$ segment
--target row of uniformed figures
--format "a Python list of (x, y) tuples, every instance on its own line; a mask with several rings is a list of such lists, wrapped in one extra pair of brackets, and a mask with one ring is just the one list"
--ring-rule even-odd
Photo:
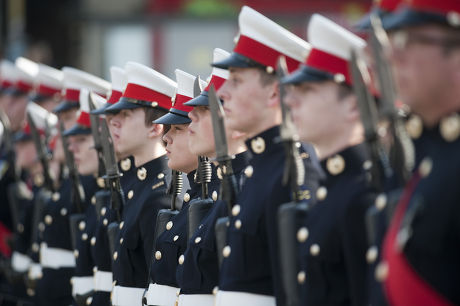
[[(62, 139), (51, 133), (47, 142), (54, 152), (48, 169), (57, 183), (40, 196), (47, 203), (38, 211), (39, 221), (32, 222), (39, 191), (44, 182), (44, 169), (37, 159), (30, 126), (24, 126), (16, 138), (16, 162), (24, 171), (23, 181), (1, 177), (16, 189), (10, 200), (14, 219), (15, 243), (11, 257), (11, 270), (3, 269), (8, 280), (31, 295), (29, 301), (38, 305), (276, 305), (440, 305), (459, 304), (458, 195), (460, 111), (460, 5), (454, 1), (411, 0), (400, 4), (382, 0), (375, 8), (391, 41), (386, 54), (393, 68), (401, 101), (411, 108), (406, 123), (415, 148), (414, 167), (406, 182), (395, 184), (395, 177), (386, 177), (381, 186), (376, 186), (373, 168), (378, 162), (370, 149), (367, 126), (360, 118), (361, 107), (354, 89), (359, 86), (350, 68), (353, 51), (363, 58), (367, 44), (364, 40), (321, 15), (313, 14), (308, 25), (308, 43), (246, 6), (239, 14), (239, 34), (232, 54), (215, 48), (212, 73), (207, 83), (177, 68), (175, 82), (149, 67), (129, 61), (123, 69), (112, 67), (112, 84), (69, 66), (60, 71), (22, 59), (13, 66), (4, 61), (1, 72), (3, 111), (9, 116), (13, 132), (25, 115), (13, 110), (13, 106), (34, 114), (37, 127), (44, 135), (53, 110), (65, 127), (64, 136), (74, 157), (84, 191), (84, 200), (78, 205), (71, 200), (72, 183), (65, 165)], [(99, 108), (91, 112), (107, 122), (117, 157), (125, 203), (119, 220), (112, 197), (98, 174), (98, 159), (91, 130), (89, 92)], [(283, 141), (279, 84), (288, 90), (283, 100), (292, 109), (292, 118), (302, 145), (297, 146), (305, 169), (305, 179), (297, 185), (294, 224), (283, 223), (278, 210), (294, 200), (290, 184), (283, 184), (284, 165), (289, 157)], [(226, 142), (239, 189), (234, 204), (221, 200), (221, 182), (227, 170), (214, 159), (223, 148), (216, 148), (209, 102), (212, 86), (216, 89), (225, 113)], [(171, 170), (185, 173), (189, 188), (176, 200), (167, 191), (173, 176)], [(279, 81), (276, 76), (277, 60), (282, 55), (286, 59), (288, 75)], [(221, 248), (215, 225), (227, 216), (225, 244)], [(207, 165), (211, 172), (204, 187), (202, 170)], [(23, 273), (28, 273), (26, 287), (19, 287)], [(295, 229), (290, 237), (283, 236), (284, 227)], [(114, 223), (117, 231), (112, 242), (109, 233)], [(33, 89), (35, 93), (29, 102), (23, 97)], [(368, 16), (360, 26), (369, 30)], [(70, 229), (75, 216), (79, 217), (76, 228)], [(196, 213), (200, 202), (206, 213)]]

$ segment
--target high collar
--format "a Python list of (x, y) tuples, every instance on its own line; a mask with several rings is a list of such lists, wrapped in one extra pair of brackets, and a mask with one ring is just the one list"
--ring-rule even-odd
[[(151, 179), (157, 177), (158, 174), (166, 169), (168, 169), (166, 155), (163, 155), (155, 159), (151, 160), (136, 168), (138, 178), (141, 180)], [(143, 173), (145, 173), (145, 178), (143, 178)]]
[(275, 126), (268, 129), (249, 139), (245, 142), (249, 152), (252, 154), (252, 159), (258, 159), (262, 157), (270, 154), (275, 151), (283, 149), (283, 145), (280, 141), (280, 126)]
[(237, 154), (233, 160), (232, 159), (232, 164), (233, 172), (235, 173), (239, 173), (245, 169), (247, 167), (252, 156), (250, 152), (248, 151), (244, 151), (244, 152)]
[(420, 117), (414, 114), (409, 117), (406, 123), (406, 127), (408, 132), (412, 139), (416, 142), (420, 139), (427, 138), (435, 139), (439, 139), (447, 143), (455, 142), (460, 140), (460, 112), (453, 112), (441, 118), (439, 122), (435, 125), (431, 127), (426, 126), (422, 121)]
[(340, 178), (346, 175), (354, 173), (363, 173), (369, 170), (371, 166), (371, 163), (368, 152), (365, 142), (357, 145), (346, 148), (341, 151), (334, 154), (326, 158), (321, 161), (321, 166), (325, 174), (325, 180), (330, 182)]

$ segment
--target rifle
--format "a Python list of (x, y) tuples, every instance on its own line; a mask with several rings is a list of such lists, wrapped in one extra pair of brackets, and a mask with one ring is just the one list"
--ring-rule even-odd
[(106, 173), (105, 178), (109, 187), (111, 195), (111, 205), (116, 214), (116, 221), (109, 223), (107, 230), (111, 254), (115, 251), (116, 241), (119, 230), (119, 225), (122, 219), (123, 208), (125, 203), (124, 193), (121, 187), (120, 179), (121, 175), (119, 171), (115, 156), (115, 153), (113, 143), (107, 124), (105, 120), (100, 120), (101, 136), (101, 143), (104, 157)]
[(59, 125), (60, 133), (65, 156), (65, 160), (69, 173), (69, 178), (71, 182), (72, 187), (71, 192), (71, 201), (75, 208), (75, 212), (69, 218), (71, 237), (72, 241), (72, 245), (75, 250), (76, 246), (76, 238), (79, 232), (78, 226), (81, 221), (85, 219), (85, 215), (83, 213), (83, 205), (85, 198), (84, 190), (81, 184), (79, 175), (75, 166), (73, 154), (69, 151), (67, 138), (63, 136), (64, 130), (64, 125), (62, 120)]
[(296, 277), (299, 270), (297, 233), (308, 213), (308, 205), (301, 202), (299, 187), (304, 183), (305, 169), (297, 147), (298, 139), (294, 124), (291, 117), (291, 111), (284, 101), (285, 93), (285, 89), (281, 81), (283, 77), (287, 74), (287, 66), (285, 58), (282, 55), (278, 60), (276, 73), (279, 81), (280, 103), (282, 114), (282, 122), (280, 126), (280, 136), (279, 141), (284, 144), (286, 158), (282, 182), (283, 186), (289, 184), (293, 194), (293, 200), (280, 206), (278, 210), (278, 237), (280, 253), (280, 260), (283, 288), (286, 294), (286, 305), (291, 306), (299, 305), (300, 301), (300, 287)]
[(111, 193), (109, 189), (106, 181), (103, 177), (105, 176), (106, 172), (104, 158), (101, 141), (101, 125), (99, 116), (97, 114), (93, 114), (93, 110), (98, 109), (93, 100), (93, 95), (88, 91), (88, 102), (90, 110), (90, 114), (91, 130), (94, 141), (94, 147), (97, 152), (98, 160), (98, 176), (97, 180), (98, 186), (105, 189), (99, 190), (95, 193), (96, 204), (95, 202), (96, 209), (96, 213), (99, 220), (101, 216), (101, 209), (110, 201), (111, 197)]
[[(189, 205), (188, 214), (188, 227), (187, 231), (188, 235), (188, 238), (192, 237), (195, 231), (198, 227), (200, 225), (201, 221), (206, 215), (214, 202), (209, 196), (208, 185), (211, 181), (212, 171), (211, 165), (207, 157), (198, 156), (198, 160), (197, 179), (200, 184), (201, 182), (202, 192), (202, 197), (192, 200)], [(200, 96), (202, 89), (200, 83), (200, 78), (201, 77), (197, 76), (194, 83), (194, 97)]]
[[(216, 93), (213, 85), (211, 85), (208, 94), (209, 105), (211, 113), (216, 152), (216, 160), (219, 164), (222, 173), (221, 192), (220, 190), (221, 199), (227, 204), (227, 214), (230, 213), (235, 202), (238, 191), (238, 186), (236, 177), (233, 170), (232, 161), (233, 157), (228, 152), (228, 147), (224, 122), (225, 114), (221, 103)], [(223, 258), (222, 251), (226, 244), (226, 237), (229, 220), (228, 216), (217, 219), (215, 226), (216, 244), (219, 263), (221, 265)]]

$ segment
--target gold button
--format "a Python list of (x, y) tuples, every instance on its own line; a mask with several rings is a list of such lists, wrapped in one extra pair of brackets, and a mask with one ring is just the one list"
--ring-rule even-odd
[(235, 221), (235, 227), (236, 229), (240, 229), (242, 225), (242, 223), (240, 219), (239, 219)]
[(107, 210), (106, 207), (101, 208), (101, 211), (100, 212), (102, 216), (105, 216)]
[(134, 194), (133, 190), (130, 190), (127, 195), (128, 199), (132, 199)]
[(421, 136), (423, 129), (423, 125), (422, 121), (420, 117), (415, 115), (411, 115), (411, 116), (407, 121), (405, 125), (406, 129), (408, 133), (412, 139), (417, 139)]
[(125, 158), (127, 159), (122, 160), (120, 164), (121, 167), (123, 171), (128, 171), (131, 167), (131, 160), (129, 158)]
[(218, 167), (217, 170), (217, 175), (220, 180), (224, 179), (223, 178), (222, 171), (221, 167)]
[(232, 214), (233, 216), (237, 216), (240, 212), (241, 208), (240, 205), (237, 204), (233, 206), (232, 210)]
[(274, 72), (274, 68), (272, 66), (268, 66), (266, 67), (266, 71), (268, 74), (272, 74)]
[(93, 297), (92, 299), (92, 297), (88, 297), (86, 300), (86, 305), (88, 305), (88, 306), (92, 304)]
[(366, 259), (369, 264), (374, 263), (378, 256), (378, 248), (376, 246), (372, 246), (367, 250), (366, 255)]
[(218, 199), (218, 195), (216, 191), (213, 191), (212, 193), (212, 197), (213, 201), (216, 201)]
[(385, 281), (388, 275), (388, 265), (386, 262), (382, 261), (377, 266), (375, 272), (375, 277), (377, 281), (381, 282)]
[(60, 199), (60, 195), (59, 192), (55, 192), (54, 194), (53, 192), (52, 199), (55, 203), (56, 202)]
[(94, 275), (97, 271), (98, 270), (96, 266), (95, 267), (94, 265), (93, 270)]
[(168, 222), (167, 222), (166, 226), (166, 230), (169, 230), (167, 231), (171, 230), (172, 226), (173, 228), (173, 223), (174, 222), (170, 221)]
[(62, 208), (60, 211), (60, 214), (63, 216), (65, 216), (67, 213), (68, 212), (66, 208)]
[(189, 193), (185, 193), (184, 196), (183, 200), (186, 202), (190, 201), (190, 197)]
[(195, 244), (197, 244), (201, 242), (201, 237), (196, 237), (195, 242)]
[(100, 177), (99, 176), (96, 180), (97, 184), (99, 188), (104, 188), (105, 186), (105, 182), (104, 178)]
[(422, 177), (426, 177), (431, 173), (433, 165), (433, 162), (431, 158), (428, 157), (423, 159), (419, 167), (419, 172)]
[(214, 294), (212, 295), (217, 295), (218, 290), (218, 286), (215, 286), (213, 289), (212, 293)]
[(117, 260), (118, 256), (118, 252), (116, 250), (113, 254), (113, 259), (116, 260)]
[(77, 258), (78, 258), (79, 254), (79, 251), (78, 250), (74, 250), (74, 257)]
[(252, 177), (254, 171), (252, 166), (250, 165), (249, 165), (245, 168), (244, 172), (245, 176), (249, 178)]
[(124, 238), (120, 238), (119, 243), (122, 244), (123, 244)]
[(91, 201), (91, 202), (93, 205), (96, 204), (96, 200), (95, 196), (92, 196)]
[(147, 170), (143, 167), (142, 167), (137, 170), (137, 175), (138, 179), (142, 181), (146, 179), (147, 174)]
[(164, 173), (159, 173), (157, 176), (158, 179), (163, 179), (165, 177)]
[(454, 114), (442, 119), (439, 126), (440, 132), (443, 138), (448, 142), (452, 142), (456, 140), (460, 135), (460, 116), (456, 113)]
[(119, 229), (121, 230), (124, 226), (124, 221), (122, 221), (119, 225)]
[(50, 215), (46, 215), (45, 218), (45, 223), (48, 225), (52, 224), (53, 220), (51, 216)]
[(299, 229), (297, 233), (297, 238), (298, 242), (302, 243), (306, 241), (309, 235), (309, 232), (307, 228), (305, 227), (303, 227)]
[(317, 200), (321, 201), (325, 199), (327, 195), (327, 188), (323, 186), (322, 186), (318, 188), (316, 194)]
[(45, 224), (42, 222), (41, 221), (38, 225), (38, 227), (40, 231), (44, 231), (45, 229)]
[(173, 239), (174, 242), (178, 240), (179, 238), (178, 234), (177, 236), (176, 234)]
[(162, 257), (162, 255), (160, 251), (156, 251), (155, 254), (155, 258), (156, 260), (160, 260)]
[(82, 231), (85, 229), (86, 225), (85, 221), (81, 221), (79, 224), (79, 229)]
[(83, 233), (82, 236), (82, 240), (85, 241), (88, 239), (88, 234), (87, 233)]
[(20, 223), (17, 225), (17, 229), (19, 233), (25, 232), (24, 231), (24, 225)]
[(320, 246), (317, 244), (313, 244), (312, 246), (311, 244), (310, 251), (310, 252), (312, 256), (316, 256), (319, 255), (320, 251)]
[(230, 256), (231, 251), (231, 247), (228, 245), (224, 247), (222, 253), (223, 251), (223, 256), (226, 258)]
[(106, 226), (107, 226), (108, 222), (109, 221), (105, 218), (104, 220), (103, 218), (103, 225)]
[(304, 271), (300, 271), (297, 275), (297, 280), (299, 284), (303, 284), (305, 281), (306, 277), (306, 273)]
[(95, 246), (96, 242), (96, 237), (92, 237), (90, 242), (92, 246)]
[(327, 159), (326, 167), (330, 174), (335, 175), (337, 175), (343, 172), (345, 168), (345, 162), (344, 158), (340, 155), (336, 154), (336, 155)]
[(32, 249), (34, 252), (38, 252), (39, 250), (39, 245), (37, 243), (33, 243), (32, 245)]
[(183, 264), (185, 259), (184, 256), (185, 255), (181, 255), (178, 260), (178, 262), (181, 266)]
[(334, 76), (334, 82), (339, 83), (341, 83), (345, 82), (346, 78), (345, 77), (342, 73), (336, 73)]
[(259, 154), (263, 153), (265, 150), (265, 142), (263, 138), (261, 137), (257, 137), (251, 141), (251, 147), (254, 153)]
[(380, 194), (376, 197), (375, 204), (376, 208), (380, 211), (384, 209), (387, 203), (387, 198), (386, 194), (382, 194), (384, 193)]

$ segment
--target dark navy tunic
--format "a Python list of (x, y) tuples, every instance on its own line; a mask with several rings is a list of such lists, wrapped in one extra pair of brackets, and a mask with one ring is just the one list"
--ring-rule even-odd
[[(178, 265), (176, 273), (176, 278), (182, 294), (211, 294), (214, 287), (218, 285), (219, 275), (219, 268), (216, 243), (215, 240), (215, 227), (216, 221), (220, 218), (228, 215), (227, 205), (223, 200), (218, 200), (203, 220), (201, 225), (189, 240), (187, 249), (184, 254), (184, 261), (182, 265)], [(243, 172), (249, 163), (250, 155), (249, 151), (239, 154), (232, 161), (233, 170), (239, 183)]]
[(127, 287), (145, 288), (148, 283), (148, 268), (152, 252), (156, 217), (159, 210), (170, 206), (170, 196), (166, 194), (167, 186), (165, 178), (166, 174), (170, 171), (167, 167), (167, 160), (165, 156), (161, 156), (144, 164), (135, 169), (136, 175), (134, 178), (135, 182), (130, 189), (127, 187), (125, 191), (127, 199), (120, 225), (120, 231), (117, 237), (117, 243), (115, 251), (112, 255), (113, 263), (113, 277), (116, 285)]
[(297, 278), (302, 285), (302, 305), (367, 305), (366, 284), (366, 273), (367, 265), (365, 257), (367, 246), (367, 242), (365, 222), (365, 213), (369, 206), (374, 203), (375, 193), (369, 185), (369, 159), (365, 144), (360, 144), (346, 149), (322, 160), (321, 164), (326, 176), (317, 192), (317, 203), (309, 209), (308, 216), (303, 229), (308, 231), (308, 236), (300, 245), (300, 257), (301, 269)]
[[(225, 291), (238, 291), (271, 296), (275, 296), (279, 305), (285, 300), (281, 282), (277, 219), (278, 208), (283, 204), (292, 201), (290, 185), (283, 186), (282, 181), (285, 159), (285, 147), (279, 140), (280, 134), (279, 127), (275, 126), (246, 141), (246, 144), (253, 156), (250, 162), (251, 170), (247, 172), (247, 178), (232, 210), (227, 238), (228, 244), (224, 251), (224, 258), (221, 269), (219, 284), (219, 289)], [(317, 172), (308, 157), (304, 160), (307, 174), (305, 184), (301, 187), (304, 197), (312, 201), (317, 184)]]

